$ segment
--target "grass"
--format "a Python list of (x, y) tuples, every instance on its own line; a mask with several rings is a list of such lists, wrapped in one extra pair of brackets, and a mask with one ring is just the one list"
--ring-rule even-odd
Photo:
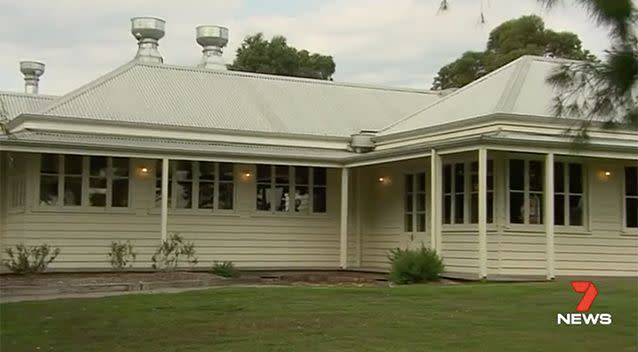
[(390, 288), (304, 287), (223, 288), (174, 294), (132, 295), (93, 299), (68, 299), (4, 304), (0, 306), (0, 350), (5, 351), (335, 351), (576, 351), (636, 351), (638, 336), (638, 281), (634, 279), (596, 279), (599, 295), (590, 312), (610, 312), (613, 316), (613, 324), (609, 326), (556, 326), (556, 313), (573, 312), (581, 295), (572, 292), (568, 281), (546, 283), (438, 285), (420, 285)]

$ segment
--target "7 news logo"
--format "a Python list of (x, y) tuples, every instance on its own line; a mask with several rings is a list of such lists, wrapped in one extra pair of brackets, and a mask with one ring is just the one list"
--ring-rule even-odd
[(583, 295), (576, 308), (577, 313), (573, 313), (557, 314), (557, 325), (565, 324), (566, 325), (612, 325), (612, 315), (609, 313), (599, 313), (593, 314), (588, 312), (598, 294), (597, 288), (592, 281), (574, 281), (571, 284), (573, 290), (578, 293), (582, 293)]

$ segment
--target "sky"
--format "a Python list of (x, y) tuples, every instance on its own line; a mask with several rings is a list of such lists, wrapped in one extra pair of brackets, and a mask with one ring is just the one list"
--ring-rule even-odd
[[(126, 63), (134, 57), (137, 47), (136, 42), (130, 33), (130, 18), (136, 16), (156, 16), (166, 20), (166, 34), (158, 47), (167, 64), (196, 65), (201, 56), (201, 49), (195, 41), (195, 26), (203, 24), (225, 25), (230, 31), (230, 41), (224, 52), (224, 61), (231, 63), (237, 48), (245, 36), (261, 31), (268, 37), (279, 34), (286, 36), (289, 44), (298, 48), (333, 56), (336, 63), (335, 80), (339, 81), (429, 89), (439, 68), (452, 61), (467, 50), (483, 50), (490, 30), (504, 21), (524, 15), (537, 14), (545, 20), (547, 29), (571, 31), (579, 35), (585, 47), (599, 56), (608, 46), (607, 34), (589, 19), (586, 13), (570, 0), (550, 10), (545, 9), (535, 0), (449, 0), (449, 11), (439, 12), (439, 0), (192, 0), (170, 1), (146, 0), (1, 0), (0, 8), (0, 91), (23, 91), (23, 78), (18, 66), (20, 60), (36, 60), (46, 63), (46, 70), (40, 82), (40, 94), (63, 95)], [(487, 22), (480, 24), (481, 6)]]

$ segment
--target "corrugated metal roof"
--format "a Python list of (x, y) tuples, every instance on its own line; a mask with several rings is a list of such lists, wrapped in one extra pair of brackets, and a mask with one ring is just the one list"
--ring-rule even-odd
[(553, 117), (552, 107), (555, 90), (546, 80), (553, 70), (562, 64), (574, 61), (530, 56), (524, 56), (507, 65), (477, 80), (394, 123), (383, 129), (381, 134), (386, 135), (420, 129), (497, 113), (546, 117)]
[(37, 111), (57, 97), (48, 95), (32, 94), (9, 92), (0, 92), (0, 119), (6, 118), (11, 119), (22, 113), (31, 113)]
[(348, 136), (363, 129), (380, 129), (399, 118), (430, 104), (439, 97), (435, 92), (337, 83), (325, 81), (168, 65), (133, 61), (95, 81), (57, 100), (39, 112), (50, 115), (178, 126), (284, 133), (338, 136)]

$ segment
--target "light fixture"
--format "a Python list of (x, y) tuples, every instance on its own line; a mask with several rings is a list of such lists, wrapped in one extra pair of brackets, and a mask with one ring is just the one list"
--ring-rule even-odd
[(383, 183), (387, 180), (383, 177), (379, 177), (378, 180), (380, 183)]
[(604, 170), (604, 175), (608, 177), (611, 176), (611, 172), (607, 170), (605, 172)]
[(251, 176), (251, 173), (249, 172), (245, 172), (244, 175), (247, 179), (248, 178)]
[(147, 167), (141, 167), (140, 169), (141, 173), (146, 174), (150, 171), (149, 170)]

